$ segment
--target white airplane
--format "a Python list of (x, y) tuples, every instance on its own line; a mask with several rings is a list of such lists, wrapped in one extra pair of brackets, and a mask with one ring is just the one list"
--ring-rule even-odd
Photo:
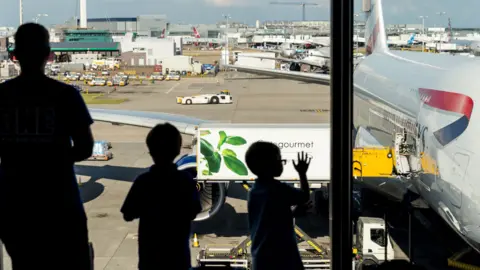
[[(309, 50), (305, 50), (304, 54), (307, 56), (303, 58), (296, 58), (275, 57), (259, 56), (249, 55), (244, 57), (256, 58), (261, 59), (275, 60), (290, 63), (290, 66), (289, 70), (294, 71), (300, 71), (300, 65), (303, 64), (309, 65), (314, 67), (318, 67), (324, 73), (328, 73), (330, 69), (330, 47), (322, 47)], [(359, 60), (363, 59), (363, 55), (359, 54), (354, 55), (354, 59), (355, 65)]]
[[(414, 33), (413, 32), (408, 40), (392, 40), (387, 38), (387, 45), (392, 46), (410, 46), (412, 45), (422, 43), (417, 40), (415, 40), (415, 38), (416, 34)], [(365, 38), (361, 37), (357, 37), (353, 39), (356, 42), (365, 43)]]
[(319, 46), (324, 47), (328, 47), (329, 43), (319, 41), (307, 40), (295, 40), (291, 42), (289, 41), (288, 41), (281, 44), (276, 50), (266, 49), (261, 49), (261, 51), (270, 52), (274, 52), (280, 54), (280, 56), (288, 58), (292, 58), (300, 55), (311, 50), (305, 49), (301, 49), (296, 47), (295, 44), (300, 44), (305, 45), (310, 44)]
[[(363, 182), (370, 189), (394, 199), (401, 200), (407, 189), (417, 193), (452, 229), (478, 252), (480, 252), (480, 173), (476, 166), (480, 163), (480, 156), (475, 152), (480, 151), (479, 139), (480, 131), (480, 111), (475, 108), (475, 103), (480, 101), (479, 84), (480, 62), (474, 58), (459, 57), (444, 55), (402, 51), (389, 51), (387, 42), (381, 0), (376, 0), (368, 14), (366, 31), (367, 47), (367, 55), (358, 65), (354, 72), (354, 133), (355, 147), (395, 147), (394, 138), (395, 134), (406, 136), (415, 150), (412, 154), (414, 163), (410, 164), (410, 177), (386, 178), (364, 178)], [(229, 65), (228, 67), (244, 72), (302, 81), (330, 84), (330, 75), (314, 74)]]
[(409, 39), (407, 40), (387, 40), (387, 44), (389, 45), (398, 46), (408, 46), (420, 43), (421, 42), (416, 41), (415, 38), (415, 33), (412, 33)]

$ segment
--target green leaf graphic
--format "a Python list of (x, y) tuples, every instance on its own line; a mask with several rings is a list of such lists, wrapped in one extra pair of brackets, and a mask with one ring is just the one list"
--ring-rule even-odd
[(209, 157), (213, 156), (214, 152), (214, 148), (213, 147), (209, 142), (202, 138), (200, 140), (200, 150), (202, 155), (206, 157)]
[(227, 136), (225, 132), (223, 131), (219, 131), (220, 139), (218, 143), (218, 144), (217, 148), (220, 149), (220, 148), (225, 142), (227, 138)]
[(208, 130), (201, 130), (200, 132), (200, 136), (205, 136), (210, 134), (212, 133)]
[(202, 175), (213, 175), (207, 170), (203, 170), (202, 173)]
[(232, 145), (242, 145), (246, 144), (246, 140), (243, 138), (239, 136), (230, 136), (232, 137), (227, 137), (226, 143)]
[(235, 157), (227, 155), (225, 155), (224, 158), (225, 164), (230, 170), (238, 175), (240, 175), (244, 176), (248, 174), (248, 171), (244, 163)]
[(218, 173), (220, 169), (221, 161), (221, 157), (219, 153), (217, 152), (216, 152), (211, 156), (206, 157), (206, 159), (208, 163), (209, 166), (208, 166), (211, 173)]
[(225, 156), (231, 156), (235, 157), (237, 156), (235, 152), (232, 150), (228, 149), (224, 149), (222, 152), (222, 155)]

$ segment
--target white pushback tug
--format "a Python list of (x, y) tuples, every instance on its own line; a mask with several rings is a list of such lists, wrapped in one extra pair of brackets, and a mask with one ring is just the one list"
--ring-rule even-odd
[(189, 96), (178, 96), (176, 97), (177, 101), (177, 104), (189, 105), (196, 104), (229, 104), (233, 103), (233, 99), (229, 91), (227, 90), (222, 90), (220, 93), (216, 94), (205, 94)]

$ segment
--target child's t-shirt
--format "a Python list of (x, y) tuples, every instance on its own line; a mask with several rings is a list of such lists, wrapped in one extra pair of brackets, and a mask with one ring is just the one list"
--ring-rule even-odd
[(306, 203), (304, 192), (300, 190), (287, 185), (275, 179), (257, 179), (249, 193), (248, 200), (248, 207), (249, 225), (252, 241), (251, 251), (253, 260), (252, 261), (254, 270), (273, 269), (291, 270), (303, 269), (303, 264), (299, 253), (294, 230), (294, 222), (291, 207), (297, 205)]
[(160, 167), (156, 165), (152, 166), (149, 171), (138, 176), (131, 188), (121, 209), (125, 219), (130, 220), (140, 218), (138, 235), (139, 247), (139, 269), (157, 269), (165, 257), (174, 260), (178, 263), (184, 262), (178, 269), (190, 269), (190, 253), (189, 244), (191, 229), (191, 222), (201, 210), (201, 205), (195, 180), (185, 172), (179, 171), (174, 163), (168, 166)]

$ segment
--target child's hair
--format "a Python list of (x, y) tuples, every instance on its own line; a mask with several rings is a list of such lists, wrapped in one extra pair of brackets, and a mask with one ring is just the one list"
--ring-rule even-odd
[(245, 156), (246, 163), (251, 172), (257, 176), (262, 174), (270, 170), (272, 166), (274, 166), (277, 160), (280, 155), (280, 150), (277, 145), (269, 142), (259, 141), (252, 144), (248, 149)]
[(180, 155), (180, 151), (182, 144), (182, 137), (180, 133), (176, 127), (168, 123), (156, 125), (148, 134), (146, 139), (146, 143), (150, 153), (152, 157), (156, 158), (160, 157), (165, 160), (174, 160), (176, 156)]

